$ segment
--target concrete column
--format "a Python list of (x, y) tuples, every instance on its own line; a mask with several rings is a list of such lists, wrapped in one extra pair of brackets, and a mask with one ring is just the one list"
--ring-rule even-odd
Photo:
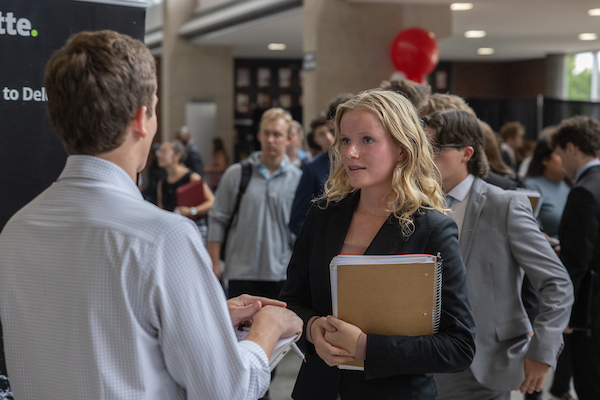
[(161, 126), (164, 140), (171, 139), (178, 128), (186, 123), (185, 106), (189, 100), (199, 100), (214, 101), (217, 106), (216, 132), (213, 134), (222, 138), (231, 158), (234, 137), (233, 110), (234, 83), (233, 78), (234, 60), (231, 46), (210, 46), (193, 44), (178, 34), (180, 27), (192, 18), (194, 9), (198, 6), (197, 0), (163, 0), (163, 31), (164, 35), (160, 82), (161, 88), (159, 103), (161, 110)]
[(346, 92), (357, 93), (361, 91), (379, 86), (382, 80), (387, 80), (395, 70), (389, 56), (390, 46), (395, 36), (404, 29), (410, 27), (419, 27), (434, 32), (438, 41), (450, 35), (452, 29), (451, 12), (448, 5), (417, 5), (351, 2), (343, 0), (304, 0), (304, 52), (315, 52), (316, 69), (303, 72), (303, 97), (304, 123), (307, 124), (318, 112), (326, 109), (330, 100), (339, 93)]
[(544, 95), (556, 99), (566, 99), (567, 93), (565, 78), (565, 54), (550, 54), (547, 55), (545, 64), (546, 68), (545, 90)]

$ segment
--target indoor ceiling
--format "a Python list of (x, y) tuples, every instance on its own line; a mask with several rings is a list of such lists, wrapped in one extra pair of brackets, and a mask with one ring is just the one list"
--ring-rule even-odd
[[(438, 41), (441, 59), (445, 61), (504, 60), (530, 59), (544, 57), (548, 54), (571, 53), (600, 50), (600, 40), (582, 41), (577, 38), (580, 33), (594, 33), (600, 35), (600, 16), (588, 16), (588, 9), (600, 8), (600, 1), (596, 0), (468, 0), (474, 7), (467, 11), (453, 11), (453, 35)], [(250, 58), (302, 58), (303, 54), (302, 42), (303, 12), (300, 7), (272, 16), (256, 20), (194, 38), (193, 42), (232, 45), (235, 57)], [(346, 0), (351, 2), (374, 3), (451, 4), (451, 0)], [(487, 33), (484, 38), (468, 39), (463, 34), (469, 30), (483, 30)], [(267, 45), (274, 42), (287, 44), (286, 51), (269, 51)], [(477, 54), (477, 49), (483, 47), (495, 49), (493, 54), (484, 56)]]

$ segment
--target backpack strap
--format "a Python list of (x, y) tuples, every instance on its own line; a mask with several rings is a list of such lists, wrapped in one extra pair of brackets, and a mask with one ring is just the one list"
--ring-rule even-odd
[(229, 222), (229, 228), (230, 228), (234, 217), (239, 211), (241, 200), (248, 186), (251, 177), (252, 171), (252, 166), (250, 162), (246, 160), (240, 162), (242, 169), (242, 174), (235, 206)]
[(248, 160), (244, 160), (240, 162), (242, 169), (242, 174), (236, 201), (235, 206), (231, 215), (229, 221), (225, 230), (225, 235), (221, 247), (220, 256), (221, 260), (225, 260), (225, 250), (228, 234), (232, 226), (234, 218), (239, 211), (241, 200), (249, 184), (251, 178), (252, 172), (252, 164)]

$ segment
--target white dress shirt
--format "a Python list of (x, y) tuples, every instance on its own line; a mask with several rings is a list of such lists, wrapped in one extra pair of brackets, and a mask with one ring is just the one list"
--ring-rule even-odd
[(469, 194), (474, 180), (474, 175), (469, 174), (466, 178), (447, 193), (447, 196), (451, 196), (453, 200), (450, 206), (452, 211), (449, 216), (456, 222), (460, 235), (469, 198)]
[(261, 347), (250, 341), (237, 342), (223, 292), (212, 272), (211, 262), (195, 225), (189, 219), (161, 210), (144, 200), (132, 179), (114, 163), (93, 156), (71, 156), (57, 182), (12, 217), (0, 236), (0, 309), (9, 378), (16, 399), (257, 399), (268, 389), (270, 377), (267, 357)]

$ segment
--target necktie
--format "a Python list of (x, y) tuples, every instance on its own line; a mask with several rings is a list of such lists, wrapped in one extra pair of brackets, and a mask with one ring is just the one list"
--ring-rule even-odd
[(451, 208), (451, 205), (454, 200), (454, 198), (452, 196), (448, 195), (447, 194), (445, 199), (446, 201), (446, 208)]

